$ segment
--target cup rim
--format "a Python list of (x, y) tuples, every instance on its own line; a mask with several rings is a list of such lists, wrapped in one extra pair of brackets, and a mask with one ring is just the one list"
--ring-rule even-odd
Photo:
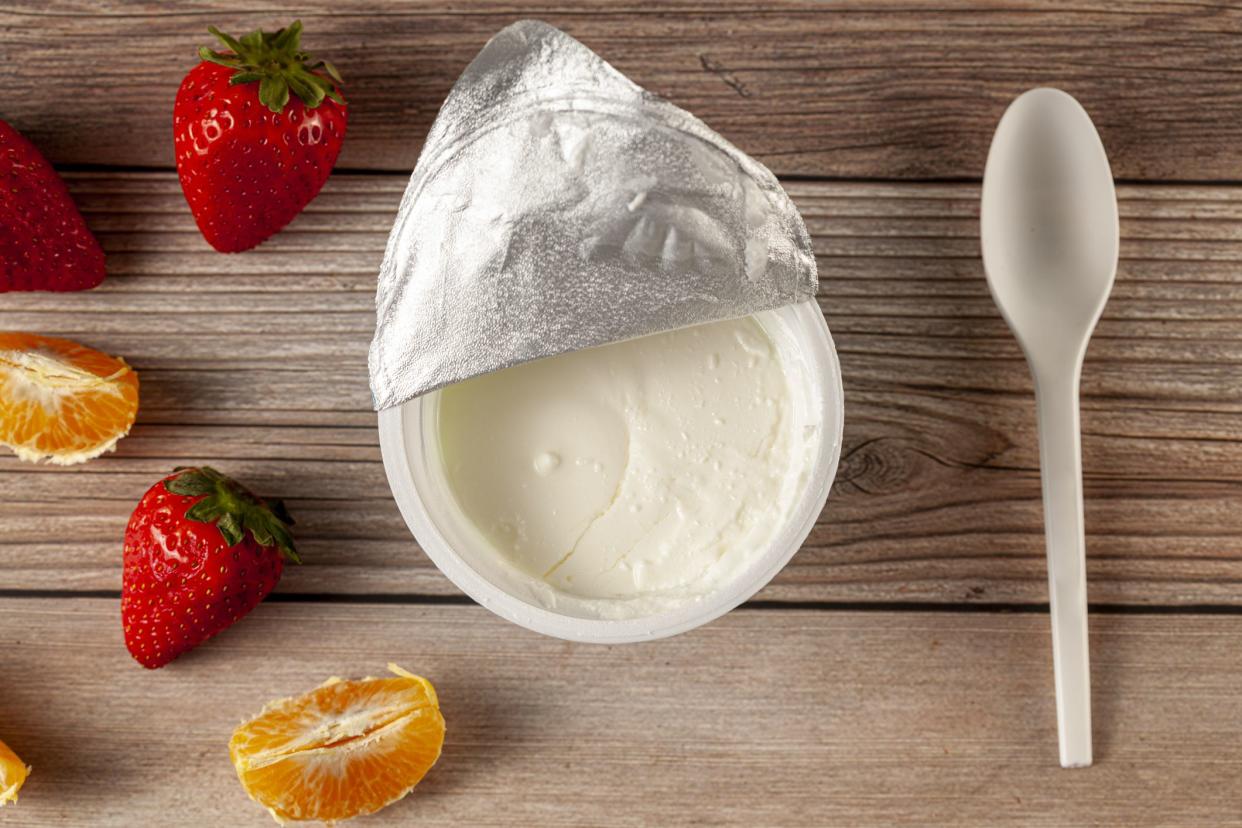
[(719, 618), (753, 596), (773, 579), (801, 548), (823, 510), (839, 465), (844, 421), (844, 397), (838, 356), (825, 318), (814, 299), (772, 310), (808, 338), (806, 378), (820, 380), (816, 383), (823, 421), (827, 427), (809, 469), (808, 478), (795, 509), (760, 557), (702, 599), (647, 616), (619, 619), (578, 617), (531, 604), (488, 580), (457, 552), (436, 523), (415, 483), (410, 454), (425, 458), (421, 440), (412, 447), (406, 440), (405, 417), (410, 416), (421, 425), (421, 398), (377, 412), (382, 460), (393, 497), (405, 522), (425, 554), (450, 581), (483, 607), (515, 624), (549, 636), (579, 642), (615, 644), (657, 639), (685, 632)]

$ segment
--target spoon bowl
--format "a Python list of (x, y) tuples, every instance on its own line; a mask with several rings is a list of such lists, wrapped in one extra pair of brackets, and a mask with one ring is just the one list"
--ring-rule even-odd
[(1081, 768), (1092, 763), (1090, 694), (1078, 387), (1087, 343), (1103, 309), (1115, 278), (1119, 249), (1119, 222), (1114, 183), (1105, 150), (1088, 114), (1074, 98), (1056, 89), (1026, 91), (1010, 105), (997, 127), (985, 169), (981, 207), (981, 235), (983, 263), (994, 300), (1022, 347), (1034, 378), (1038, 421), (1061, 765)]
[(1025, 92), (1010, 105), (997, 127), (986, 165), (981, 206), (981, 237), (984, 264), (993, 298), (1033, 364), (1054, 361), (1049, 367), (1058, 371), (1067, 355), (1085, 348), (1113, 285), (1119, 253), (1119, 219), (1113, 179), (1104, 147), (1088, 114), (1074, 98), (1058, 89), (1042, 88)]

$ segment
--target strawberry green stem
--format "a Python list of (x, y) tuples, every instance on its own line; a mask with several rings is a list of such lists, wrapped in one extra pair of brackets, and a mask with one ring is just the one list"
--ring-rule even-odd
[(248, 532), (260, 546), (276, 546), (284, 557), (294, 563), (301, 563), (288, 528), (294, 522), (280, 501), (262, 501), (233, 480), (210, 467), (205, 467), (178, 469), (176, 475), (165, 480), (164, 485), (169, 492), (178, 495), (201, 498), (188, 509), (185, 516), (191, 520), (215, 524), (230, 547), (242, 542)]
[(341, 105), (346, 104), (337, 88), (344, 84), (335, 67), (327, 61), (312, 62), (311, 56), (300, 49), (302, 22), (296, 21), (289, 26), (273, 33), (256, 30), (238, 39), (222, 32), (213, 26), (208, 30), (229, 48), (230, 52), (216, 52), (204, 47), (199, 48), (199, 58), (234, 70), (229, 84), (259, 83), (259, 101), (276, 113), (281, 113), (289, 100), (290, 92), (297, 95), (309, 109), (317, 107), (327, 98)]

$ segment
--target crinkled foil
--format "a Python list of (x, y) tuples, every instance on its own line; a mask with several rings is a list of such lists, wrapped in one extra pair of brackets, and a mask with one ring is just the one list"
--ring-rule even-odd
[(771, 172), (683, 110), (643, 90), (572, 37), (539, 21), (523, 21), (505, 28), (488, 43), (455, 84), (430, 133), (406, 191), (387, 245), (377, 287), (377, 326), (369, 357), (371, 387), (377, 411), (452, 383), (534, 359), (700, 323), (745, 315), (813, 298), (817, 287), (816, 263), (801, 217)]

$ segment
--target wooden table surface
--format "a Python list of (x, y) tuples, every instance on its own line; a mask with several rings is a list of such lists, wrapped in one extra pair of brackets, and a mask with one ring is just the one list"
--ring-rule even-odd
[[(0, 736), (36, 768), (18, 806), (0, 811), (0, 825), (264, 825), (268, 818), (238, 787), (225, 750), (231, 727), (271, 698), (311, 688), (329, 675), (374, 673), (393, 660), (438, 684), (449, 729), (443, 760), (412, 797), (366, 822), (375, 825), (1180, 825), (1242, 825), (1242, 79), (1242, 11), (1219, 2), (678, 2), (553, 4), (320, 0), (260, 13), (220, 0), (189, 3), (11, 0), (0, 5), (0, 115), (32, 138), (59, 167), (108, 256), (109, 280), (91, 293), (0, 295), (0, 327), (71, 337), (127, 358), (143, 377), (140, 419), (116, 453), (68, 470), (0, 457)], [(672, 640), (616, 648), (545, 639), (501, 621), (467, 600), (424, 558), (399, 517), (383, 475), (365, 374), (376, 273), (397, 203), (428, 127), (453, 80), (492, 33), (525, 16), (564, 27), (644, 86), (689, 109), (778, 173), (808, 222), (822, 274), (820, 302), (838, 344), (847, 389), (845, 447), (833, 495), (803, 550), (756, 600), (714, 624)], [(1076, 772), (1058, 769), (1032, 385), (1019, 350), (989, 300), (977, 250), (978, 184), (992, 130), (1009, 99), (1035, 85), (1057, 85), (1078, 97), (1096, 120), (1119, 182), (1123, 244), (1117, 284), (1086, 358), (1082, 400), (1097, 766)], [(254, 251), (229, 257), (211, 251), (195, 229), (172, 169), (171, 99), (210, 23), (232, 32), (276, 27), (299, 15), (308, 49), (331, 57), (350, 82), (351, 124), (339, 167), (320, 196), (287, 230)], [(173, 466), (208, 462), (290, 503), (306, 565), (289, 569), (275, 594), (236, 628), (158, 673), (139, 669), (124, 650), (119, 629), (120, 537), (141, 492)]]

